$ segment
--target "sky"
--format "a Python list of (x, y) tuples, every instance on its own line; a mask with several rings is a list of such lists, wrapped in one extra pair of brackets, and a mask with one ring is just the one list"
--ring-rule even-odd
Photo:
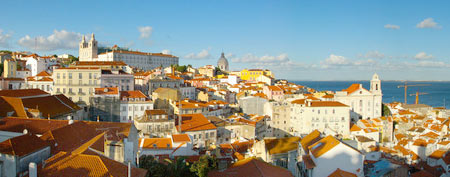
[(78, 56), (78, 44), (82, 36), (94, 33), (101, 46), (110, 46), (117, 45), (144, 52), (169, 53), (178, 56), (181, 64), (190, 64), (196, 67), (211, 64), (215, 66), (222, 50), (229, 61), (231, 70), (238, 70), (246, 68), (261, 68), (273, 70), (276, 78), (294, 80), (369, 80), (374, 73), (378, 74), (382, 80), (450, 80), (450, 1), (358, 1), (354, 0), (338, 1), (278, 1), (252, 0), (156, 1), (25, 1), (18, 0), (2, 2), (2, 11), (0, 17), (0, 50), (29, 51), (43, 55), (68, 53)]

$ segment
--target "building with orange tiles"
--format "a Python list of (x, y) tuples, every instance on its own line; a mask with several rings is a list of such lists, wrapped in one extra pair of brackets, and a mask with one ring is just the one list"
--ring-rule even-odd
[(349, 87), (341, 91), (336, 92), (334, 100), (338, 101), (350, 106), (353, 113), (351, 118), (356, 120), (361, 118), (366, 119), (381, 117), (382, 109), (382, 96), (381, 81), (378, 75), (374, 74), (370, 83), (370, 91), (362, 87), (362, 84), (353, 84)]
[(154, 106), (153, 107), (153, 102), (144, 94), (140, 91), (136, 91), (134, 90), (132, 91), (120, 91), (120, 122), (127, 122), (129, 123), (134, 121), (134, 119), (140, 117), (144, 115), (146, 110), (152, 110)]
[(310, 99), (299, 99), (291, 102), (290, 104), (292, 109), (291, 114), (291, 123), (293, 134), (296, 135), (307, 134), (312, 131), (316, 129), (328, 135), (340, 135), (346, 137), (350, 137), (350, 107), (342, 103), (335, 101), (314, 101)]
[(175, 127), (178, 132), (188, 134), (191, 139), (192, 139), (194, 148), (195, 147), (208, 147), (211, 145), (216, 143), (217, 129), (215, 125), (210, 122), (209, 122), (207, 118), (201, 114), (183, 114), (181, 117), (181, 126), (178, 121), (179, 119), (180, 118), (176, 117), (175, 122)]

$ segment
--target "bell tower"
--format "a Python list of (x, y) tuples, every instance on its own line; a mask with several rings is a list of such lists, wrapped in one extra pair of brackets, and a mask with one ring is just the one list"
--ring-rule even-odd
[(374, 94), (380, 94), (381, 96), (381, 82), (378, 75), (375, 73), (372, 78), (370, 85), (370, 91)]
[(89, 42), (86, 42), (85, 36), (83, 34), (82, 40), (79, 45), (79, 61), (96, 61), (98, 57), (98, 43), (95, 39), (95, 37), (93, 33), (92, 32), (91, 38)]

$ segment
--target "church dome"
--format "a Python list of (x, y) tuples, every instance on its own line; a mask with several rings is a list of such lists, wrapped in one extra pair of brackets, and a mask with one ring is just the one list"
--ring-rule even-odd
[(220, 70), (224, 71), (228, 71), (229, 69), (229, 65), (227, 59), (225, 57), (223, 51), (221, 55), (221, 56), (218, 61), (217, 65), (220, 69)]

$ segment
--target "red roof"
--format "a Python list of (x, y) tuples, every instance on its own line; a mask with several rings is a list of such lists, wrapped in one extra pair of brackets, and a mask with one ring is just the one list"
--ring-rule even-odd
[(7, 154), (17, 156), (24, 156), (37, 151), (46, 147), (50, 145), (46, 143), (46, 142), (40, 139), (35, 135), (29, 133), (23, 135), (12, 138), (11, 138), (0, 143), (0, 153), (5, 154)]
[(240, 177), (244, 176), (249, 177), (281, 177), (279, 176), (286, 177), (293, 177), (292, 173), (288, 170), (284, 168), (273, 165), (270, 164), (256, 158), (248, 158), (243, 160), (242, 160), (235, 163), (229, 168), (222, 171), (212, 171), (208, 173), (208, 177)]
[(39, 73), (35, 76), (42, 76), (46, 77), (47, 76), (51, 76), (48, 72), (44, 71), (43, 71)]
[[(200, 114), (186, 114), (182, 115), (182, 123), (181, 128), (182, 132), (191, 131), (196, 131), (207, 130), (216, 129), (216, 125), (215, 127), (212, 123), (211, 124), (208, 120), (204, 115)], [(177, 119), (175, 123), (176, 125), (177, 131), (178, 129), (178, 116)]]
[(173, 142), (189, 142), (191, 141), (190, 137), (186, 134), (173, 134), (172, 136)]
[(142, 92), (138, 90), (133, 90), (135, 91), (120, 91), (120, 97), (121, 99), (126, 98), (147, 98), (147, 96), (145, 96)]
[(105, 88), (95, 88), (95, 94), (98, 95), (118, 95), (119, 93), (118, 87), (107, 87)]
[(17, 90), (0, 90), (0, 96), (17, 97), (28, 97), (33, 96), (46, 95), (50, 95), (50, 94), (42, 90), (38, 89), (19, 89)]

